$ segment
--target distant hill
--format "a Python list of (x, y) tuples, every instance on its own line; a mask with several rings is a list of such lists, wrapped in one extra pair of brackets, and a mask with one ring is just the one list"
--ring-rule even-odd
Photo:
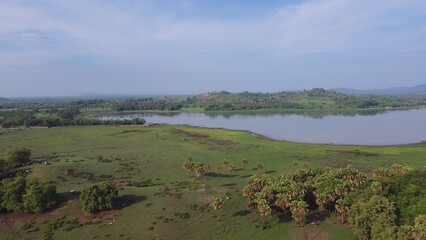
[(0, 97), (0, 104), (1, 102), (5, 102), (9, 101), (9, 99)]
[(426, 84), (421, 84), (423, 85), (419, 85), (411, 87), (395, 87), (383, 89), (373, 89), (361, 90), (345, 88), (340, 88), (332, 89), (335, 91), (346, 94), (357, 95), (369, 94), (386, 95), (421, 95), (426, 94)]

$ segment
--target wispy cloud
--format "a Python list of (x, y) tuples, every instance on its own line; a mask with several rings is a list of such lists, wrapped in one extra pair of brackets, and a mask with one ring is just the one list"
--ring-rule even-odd
[[(411, 60), (425, 59), (426, 41), (426, 2), (422, 0), (322, 0), (288, 4), (270, 9), (262, 15), (240, 18), (207, 17), (198, 11), (203, 5), (195, 1), (89, 1), (47, 0), (34, 2), (5, 0), (0, 2), (0, 67), (3, 77), (12, 76), (11, 68), (26, 68), (30, 76), (31, 69), (37, 66), (74, 66), (89, 65), (125, 67), (132, 69), (135, 77), (140, 73), (166, 80), (180, 74), (182, 79), (195, 75), (206, 81), (212, 80), (208, 75), (214, 72), (223, 72), (219, 76), (227, 79), (251, 76), (251, 79), (260, 79), (265, 72), (272, 71), (268, 77), (279, 79), (283, 73), (279, 68), (280, 63), (290, 63), (293, 68), (286, 77), (300, 78), (311, 86), (314, 82), (296, 71), (293, 59), (300, 64), (300, 70), (319, 61), (318, 66), (323, 66), (323, 59), (307, 58), (308, 65), (304, 64), (303, 56), (323, 54), (330, 63), (326, 67), (330, 72), (333, 64), (339, 64), (339, 59), (369, 59), (373, 62), (390, 61), (393, 65), (398, 63), (396, 56)], [(368, 66), (354, 60), (353, 64), (365, 70), (365, 75), (372, 74)], [(337, 71), (335, 78), (344, 76)], [(230, 84), (231, 88), (237, 89), (237, 85)], [(330, 81), (323, 85), (337, 84)], [(298, 87), (293, 81), (291, 88)], [(360, 57), (363, 53), (370, 57)], [(271, 86), (279, 83), (271, 81)], [(325, 76), (333, 75), (329, 72)]]

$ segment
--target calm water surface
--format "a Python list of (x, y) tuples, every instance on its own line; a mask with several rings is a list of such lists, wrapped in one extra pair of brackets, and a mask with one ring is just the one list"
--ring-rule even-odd
[(380, 112), (368, 112), (331, 114), (314, 112), (301, 114), (266, 113), (258, 114), (229, 114), (225, 115), (219, 114), (214, 115), (201, 113), (155, 114), (140, 114), (104, 116), (100, 119), (129, 119), (137, 117), (144, 118), (149, 122), (173, 124), (182, 124), (194, 126), (231, 129), (234, 130), (245, 130), (277, 140), (283, 140), (306, 143), (340, 144), (361, 145), (390, 145), (415, 143), (426, 141), (426, 109), (417, 109), (413, 110)]

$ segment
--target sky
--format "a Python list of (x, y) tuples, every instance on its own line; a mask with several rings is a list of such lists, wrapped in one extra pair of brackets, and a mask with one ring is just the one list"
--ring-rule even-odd
[(234, 92), (275, 92), (318, 87), (329, 88), (343, 87), (361, 89), (411, 86), (426, 83), (426, 0), (420, 0), (249, 0), (217, 0), (211, 1), (177, 0), (0, 0), (0, 97), (74, 96), (91, 93), (108, 94), (192, 94), (223, 90)]

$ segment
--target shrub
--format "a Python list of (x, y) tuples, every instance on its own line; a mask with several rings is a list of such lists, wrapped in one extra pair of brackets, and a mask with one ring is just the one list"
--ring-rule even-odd
[(24, 148), (21, 148), (17, 149), (13, 149), (8, 151), (6, 155), (6, 160), (7, 160), (9, 164), (24, 164), (29, 162), (30, 160), (31, 154), (31, 150), (29, 149)]
[(87, 212), (94, 212), (101, 211), (114, 208), (116, 205), (118, 195), (118, 191), (116, 187), (110, 183), (105, 182), (98, 184), (83, 188), (80, 198), (82, 204), (82, 209)]

